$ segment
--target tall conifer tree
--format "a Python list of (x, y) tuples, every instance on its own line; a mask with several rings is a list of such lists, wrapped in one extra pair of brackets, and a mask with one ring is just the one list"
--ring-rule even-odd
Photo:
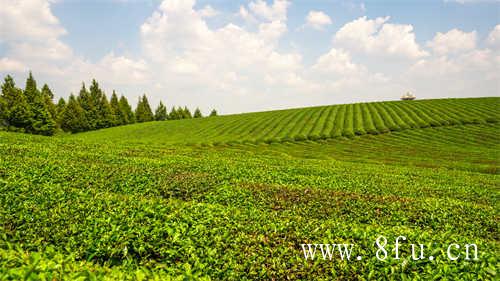
[(37, 89), (36, 82), (31, 72), (30, 72), (26, 82), (25, 91), (24, 91), (26, 98), (30, 104), (29, 108), (31, 112), (31, 119), (27, 128), (26, 128), (28, 132), (36, 134), (49, 135), (53, 135), (56, 130), (56, 124), (50, 112), (46, 101), (41, 92)]
[(53, 101), (54, 96), (47, 84), (44, 84), (42, 88), (41, 93), (43, 97), (48, 109), (50, 114), (51, 114), (51, 116), (55, 121), (57, 118), (57, 113), (56, 106)]
[(114, 89), (110, 100), (110, 106), (114, 117), (115, 125), (122, 125), (126, 124), (123, 112), (122, 112), (120, 107), (118, 98)]
[(60, 128), (62, 118), (62, 114), (66, 106), (66, 102), (62, 96), (58, 101), (57, 105), (56, 106), (56, 112), (57, 116), (56, 118), (56, 122), (59, 126)]
[(137, 122), (146, 122), (154, 120), (154, 117), (151, 108), (147, 99), (146, 95), (144, 94), (139, 100), (136, 110), (136, 114), (135, 114)]
[(104, 115), (104, 111), (106, 107), (103, 103), (102, 96), (104, 95), (99, 87), (97, 80), (93, 79), (89, 88), (89, 100), (92, 107), (90, 111), (87, 116), (89, 117), (89, 122), (91, 119), (92, 124), (91, 129), (95, 129), (104, 128), (104, 124), (106, 123)]
[(202, 118), (203, 116), (199, 108), (196, 108), (194, 113), (193, 116), (195, 118)]
[(116, 121), (112, 112), (112, 109), (107, 99), (106, 95), (102, 92), (100, 101), (97, 106), (98, 121), (97, 122), (97, 129), (104, 128), (113, 127)]
[(35, 80), (33, 76), (31, 70), (26, 81), (25, 89), (24, 90), (24, 94), (26, 98), (29, 103), (33, 101), (40, 93), (37, 88), (37, 85)]
[(75, 95), (71, 94), (65, 107), (65, 108), (61, 114), (61, 128), (65, 131), (74, 133), (81, 132), (85, 131), (89, 126), (85, 123), (87, 119), (85, 117), (85, 113), (84, 109), (80, 105), (80, 104), (74, 96)]
[(79, 94), (76, 100), (84, 111), (84, 114), (83, 119), (81, 123), (85, 126), (87, 126), (82, 130), (85, 131), (91, 130), (95, 128), (96, 128), (96, 120), (94, 119), (95, 105), (92, 101), (89, 91), (87, 90), (84, 82), (82, 82), (82, 86), (79, 92)]
[(123, 124), (131, 124), (136, 122), (135, 117), (135, 115), (128, 101), (125, 96), (122, 95), (119, 101), (120, 110), (122, 113), (123, 114), (122, 119)]
[(163, 104), (161, 101), (160, 102), (155, 112), (155, 120), (160, 121), (162, 121), (167, 120), (168, 116), (167, 109)]
[(190, 111), (187, 107), (186, 105), (182, 110), (182, 118), (184, 119), (188, 119), (192, 118), (192, 115)]
[(176, 120), (180, 119), (179, 116), (179, 114), (177, 108), (174, 106), (173, 106), (169, 114), (169, 119), (172, 120)]
[(25, 96), (22, 90), (16, 87), (15, 83), (13, 79), (10, 75), (7, 75), (3, 84), (2, 85), (2, 93), (3, 107), (1, 112), (4, 125), (8, 127), (22, 128), (23, 130), (28, 127), (31, 122), (32, 113), (31, 112)]

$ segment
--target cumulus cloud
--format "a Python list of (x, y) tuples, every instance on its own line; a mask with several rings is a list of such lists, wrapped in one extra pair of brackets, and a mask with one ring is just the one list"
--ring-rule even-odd
[(212, 6), (208, 5), (207, 4), (204, 8), (199, 11), (199, 14), (204, 18), (210, 18), (218, 15), (219, 13), (219, 11), (215, 10)]
[(324, 28), (325, 26), (333, 24), (331, 19), (328, 15), (321, 11), (310, 11), (307, 16), (306, 18), (306, 22), (305, 26), (307, 26), (320, 30)]
[(141, 27), (142, 44), (156, 75), (161, 87), (180, 89), (202, 88), (207, 94), (204, 99), (209, 100), (210, 93), (226, 96), (220, 103), (232, 103), (235, 95), (243, 96), (251, 103), (252, 98), (273, 100), (277, 94), (287, 88), (293, 92), (304, 91), (310, 86), (301, 78), (302, 58), (300, 54), (293, 52), (282, 52), (277, 49), (277, 41), (287, 32), (286, 21), (286, 8), (289, 2), (277, 1), (270, 5), (262, 1), (256, 1), (243, 8), (253, 17), (260, 18), (255, 31), (249, 31), (233, 23), (214, 29), (209, 28), (204, 20), (195, 9), (193, 2), (182, 1), (174, 5), (162, 5)]
[(38, 0), (12, 1), (0, 0), (0, 16), (2, 24), (0, 26), (0, 44), (4, 44), (5, 52), (4, 57), (0, 59), (0, 73), (19, 74), (14, 76), (21, 80), (28, 70), (32, 70), (37, 78), (44, 82), (48, 82), (59, 96), (66, 96), (72, 91), (77, 91), (82, 80), (87, 80), (95, 77), (111, 87), (125, 84), (130, 85), (146, 82), (146, 66), (143, 60), (135, 60), (121, 56), (116, 56), (112, 53), (105, 56), (99, 61), (94, 63), (76, 55), (71, 47), (62, 41), (61, 37), (68, 33), (51, 11), (51, 6), (55, 1)]
[(414, 59), (429, 55), (416, 43), (412, 25), (398, 24), (394, 24), (388, 23), (390, 17), (379, 17), (375, 19), (369, 19), (364, 16), (346, 24), (335, 34), (334, 39), (336, 43), (346, 48), (372, 55), (383, 56), (389, 56)]
[(353, 63), (351, 59), (351, 55), (347, 52), (343, 50), (339, 50), (332, 48), (329, 52), (319, 57), (317, 61), (312, 68), (320, 72), (325, 72), (344, 75), (357, 74), (365, 70), (362, 66)]
[[(429, 47), (433, 48), (433, 55), (418, 61), (404, 74), (408, 84), (418, 85), (421, 91), (425, 93), (425, 97), (432, 98), (435, 94), (443, 97), (499, 95), (500, 91), (498, 81), (500, 81), (500, 55), (492, 49), (486, 48), (478, 48), (476, 43), (477, 39), (476, 32), (466, 32), (456, 29), (443, 34), (438, 32), (432, 41), (428, 43)], [(486, 41), (490, 42), (490, 35), (495, 34), (496, 26), (490, 33)]]
[(434, 53), (439, 55), (454, 54), (464, 51), (471, 50), (476, 48), (476, 41), (477, 35), (476, 31), (468, 32), (464, 32), (457, 29), (453, 29), (445, 33), (438, 32), (433, 39), (433, 40), (427, 43), (427, 46), (433, 49)]
[[(443, 34), (439, 33), (423, 49), (416, 41), (412, 25), (389, 23), (389, 17), (370, 18), (362, 17), (345, 24), (335, 33), (328, 51), (314, 59), (311, 65), (304, 63), (302, 54), (295, 49), (281, 46), (288, 31), (287, 15), (290, 2), (281, 0), (270, 2), (255, 0), (235, 10), (245, 22), (241, 25), (230, 21), (216, 27), (207, 24), (207, 18), (223, 13), (208, 5), (198, 8), (194, 0), (163, 0), (139, 28), (142, 51), (134, 55), (111, 52), (94, 62), (79, 56), (62, 39), (67, 32), (50, 10), (51, 2), (42, 0), (10, 1), (0, 0), (0, 14), (2, 21), (0, 28), (0, 43), (4, 49), (0, 62), (0, 73), (5, 74), (33, 70), (36, 77), (54, 87), (57, 95), (64, 96), (79, 89), (82, 80), (97, 78), (108, 92), (114, 88), (133, 100), (145, 91), (154, 105), (161, 99), (171, 105), (201, 106), (206, 109), (216, 107), (220, 112), (228, 113), (312, 105), (399, 98), (402, 93), (408, 90), (424, 93), (428, 97), (484, 95), (490, 93), (498, 93), (498, 67), (500, 60), (498, 49), (500, 26), (495, 27), (484, 40), (487, 48), (478, 49), (476, 33), (453, 30)], [(331, 18), (322, 18), (318, 12), (307, 19), (312, 28), (318, 28), (331, 24)], [(390, 60), (403, 58), (404, 64)], [(482, 91), (473, 91), (474, 87)]]
[(290, 4), (287, 0), (275, 0), (272, 5), (267, 4), (264, 0), (257, 0), (252, 2), (248, 6), (249, 10), (256, 16), (263, 19), (268, 21), (281, 20), (287, 20), (287, 10)]
[[(1, 20), (0, 31), (0, 42), (24, 41), (28, 40), (33, 41), (41, 41), (50, 38), (56, 38), (66, 33), (66, 30), (60, 25), (59, 21), (52, 13), (50, 9), (50, 3), (45, 0), (32, 0), (20, 1), (0, 0), (0, 16)], [(22, 24), (18, 21), (22, 20)]]
[(487, 38), (487, 44), (492, 47), (498, 49), (500, 49), (500, 23), (498, 26), (497, 24), (489, 34)]
[(23, 63), (6, 57), (2, 58), (0, 58), (0, 72), (20, 72), (26, 69), (26, 68)]

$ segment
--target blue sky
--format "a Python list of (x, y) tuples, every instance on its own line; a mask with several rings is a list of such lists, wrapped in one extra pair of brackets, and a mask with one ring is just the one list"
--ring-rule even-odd
[(500, 3), (496, 1), (265, 1), (191, 1), (168, 0), (162, 1), (68, 1), (26, 0), (21, 2), (0, 0), (0, 24), (0, 75), (12, 74), (21, 85), (29, 69), (41, 83), (47, 82), (58, 96), (67, 97), (70, 92), (77, 92), (81, 82), (96, 78), (109, 94), (113, 88), (133, 100), (146, 91), (154, 105), (163, 99), (168, 105), (200, 106), (205, 112), (214, 107), (226, 113), (337, 103), (396, 99), (407, 90), (422, 98), (481, 96), (499, 95)]
[[(289, 10), (289, 18), (288, 23), (290, 30), (298, 29), (304, 22), (304, 18), (310, 10), (322, 10), (333, 19), (332, 24), (325, 28), (325, 32), (310, 32), (303, 30), (287, 34), (281, 44), (285, 46), (291, 42), (295, 43), (307, 54), (313, 57), (317, 56), (328, 49), (331, 38), (324, 33), (332, 34), (344, 24), (363, 15), (373, 18), (381, 16), (390, 16), (396, 22), (402, 22), (414, 25), (417, 35), (417, 42), (422, 43), (433, 38), (436, 32), (445, 32), (451, 29), (456, 28), (466, 31), (476, 30), (481, 37), (486, 36), (499, 21), (500, 14), (499, 5), (493, 2), (475, 3), (462, 4), (458, 2), (431, 1), (297, 1), (293, 2)], [(93, 60), (98, 60), (110, 51), (140, 53), (140, 26), (155, 10), (161, 1), (59, 1), (51, 8), (54, 14), (68, 31), (68, 35), (62, 38), (63, 41), (74, 47), (77, 52)], [(249, 1), (205, 1), (197, 1), (197, 5), (200, 9), (205, 5), (209, 5), (228, 14), (234, 13), (242, 5)], [(210, 20), (211, 26), (217, 27), (226, 23), (226, 18)], [(361, 8), (362, 3), (366, 9)]]

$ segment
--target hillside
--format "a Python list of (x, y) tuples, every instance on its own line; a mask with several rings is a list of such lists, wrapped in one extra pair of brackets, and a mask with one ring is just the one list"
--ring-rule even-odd
[[(305, 279), (386, 279), (388, 271), (403, 279), (431, 279), (439, 276), (462, 280), (494, 280), (500, 247), (498, 217), (498, 171), (499, 125), (495, 123), (423, 128), (357, 138), (265, 144), (232, 144), (207, 147), (158, 145), (122, 142), (87, 143), (77, 139), (43, 137), (16, 133), (0, 132), (0, 229), (0, 275), (12, 280), (31, 279), (69, 280), (79, 278), (106, 280), (183, 279), (268, 280)], [(405, 235), (410, 243), (423, 243), (434, 250), (425, 253), (437, 256), (436, 260), (411, 261), (407, 244), (401, 246), (404, 262), (390, 258), (383, 262), (376, 260), (374, 242), (380, 234), (392, 241), (399, 235)], [(363, 256), (363, 261), (343, 261), (337, 256), (331, 261), (305, 261), (300, 248), (301, 243), (339, 242), (356, 244), (352, 254)], [(480, 250), (480, 261), (451, 262), (442, 254), (449, 243), (476, 243)]]
[(196, 119), (144, 123), (112, 128), (75, 135), (69, 138), (74, 138), (101, 141), (124, 142), (165, 143), (213, 144), (230, 142), (235, 143), (245, 142), (249, 143), (328, 139), (343, 136), (350, 137), (355, 135), (376, 134), (413, 128), (421, 128), (465, 124), (481, 124), (498, 121), (500, 117), (498, 109), (500, 105), (500, 98), (445, 99), (347, 104), (251, 113)]
[[(389, 272), (401, 280), (427, 280), (445, 278), (456, 280), (494, 280), (497, 273), (500, 228), (498, 221), (500, 147), (499, 98), (482, 98), (341, 105), (235, 115), (189, 120), (144, 123), (61, 137), (48, 137), (0, 131), (0, 272), (1, 280), (68, 280), (79, 279), (102, 280), (331, 280), (386, 280)], [(304, 243), (353, 243), (352, 259), (343, 261), (337, 252), (332, 260), (305, 260), (300, 246)], [(444, 253), (451, 243), (478, 245), (479, 260), (464, 260), (450, 261)], [(388, 259), (378, 260), (374, 243), (381, 235), (393, 242), (401, 234), (408, 240), (401, 246), (401, 259), (394, 259), (394, 245), (387, 245)], [(417, 261), (411, 258), (409, 243), (425, 243), (425, 258)], [(176, 145), (190, 142), (219, 145)], [(362, 137), (340, 138), (336, 136), (351, 136), (354, 131)], [(301, 140), (276, 142), (267, 137), (278, 140)]]

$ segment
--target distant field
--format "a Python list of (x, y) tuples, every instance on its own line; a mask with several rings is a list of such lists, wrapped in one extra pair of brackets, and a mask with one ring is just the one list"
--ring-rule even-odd
[[(0, 279), (20, 280), (28, 279), (65, 280), (71, 279), (192, 280), (344, 280), (348, 279), (371, 280), (496, 280), (498, 273), (498, 254), (500, 250), (500, 203), (499, 153), (500, 149), (499, 98), (483, 98), (340, 105), (216, 117), (203, 119), (145, 123), (80, 134), (50, 137), (0, 132), (0, 274)], [(411, 260), (408, 242), (401, 247), (402, 260), (377, 261), (374, 240), (382, 234), (393, 242), (398, 235), (405, 235), (410, 243), (422, 243), (436, 259)], [(356, 243), (354, 254), (365, 257), (361, 260), (305, 261), (300, 243), (336, 243)], [(479, 261), (449, 260), (445, 258), (446, 246), (451, 243), (476, 243), (479, 250)]]
[(79, 134), (74, 138), (100, 141), (156, 143), (172, 144), (176, 143), (207, 144), (248, 142), (252, 143), (269, 142), (315, 140), (332, 138), (344, 136), (349, 137), (356, 135), (377, 134), (413, 128), (419, 128), (443, 126), (462, 124), (479, 124), (499, 121), (500, 117), (497, 109), (500, 105), (500, 98), (475, 98), (473, 99), (452, 99), (366, 103), (326, 106), (263, 112), (231, 115), (207, 118), (145, 123), (118, 127)]

